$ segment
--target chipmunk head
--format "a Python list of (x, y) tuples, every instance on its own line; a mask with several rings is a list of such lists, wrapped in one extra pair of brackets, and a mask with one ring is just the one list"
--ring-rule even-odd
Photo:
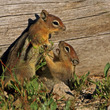
[(64, 31), (66, 28), (62, 22), (61, 19), (53, 15), (49, 14), (46, 10), (42, 10), (40, 17), (45, 23), (50, 32), (50, 33), (54, 33), (59, 31), (62, 30)]
[(62, 30), (65, 30), (66, 29), (60, 18), (57, 17), (48, 13), (46, 10), (42, 10), (42, 11), (38, 20), (37, 20), (30, 26), (28, 34), (29, 34), (29, 39), (33, 46), (36, 47), (39, 45), (40, 47), (40, 45), (44, 45), (51, 46), (50, 41), (49, 43), (49, 39), (51, 35), (51, 33), (56, 33)]
[(73, 47), (67, 43), (63, 41), (60, 41), (59, 44), (59, 55), (62, 61), (63, 60), (70, 60), (72, 62), (73, 66), (77, 66), (75, 65), (79, 64), (79, 60), (77, 55)]

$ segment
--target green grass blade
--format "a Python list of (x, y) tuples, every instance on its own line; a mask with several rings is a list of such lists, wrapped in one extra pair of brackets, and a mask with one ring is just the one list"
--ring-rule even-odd
[(104, 69), (104, 77), (106, 78), (109, 70), (110, 68), (110, 63), (107, 63)]

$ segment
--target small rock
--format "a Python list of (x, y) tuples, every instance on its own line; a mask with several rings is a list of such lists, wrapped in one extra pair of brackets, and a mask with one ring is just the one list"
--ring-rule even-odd
[(55, 84), (53, 88), (53, 93), (54, 93), (60, 96), (61, 97), (65, 97), (67, 99), (73, 98), (73, 96), (74, 96), (72, 92), (67, 85), (65, 85), (62, 81), (61, 83)]

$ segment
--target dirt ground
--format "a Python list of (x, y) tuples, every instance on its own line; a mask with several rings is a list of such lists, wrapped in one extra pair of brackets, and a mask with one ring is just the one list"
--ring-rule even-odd
[[(53, 89), (53, 93), (55, 93), (55, 99), (56, 97), (60, 99), (62, 96), (66, 96), (63, 98), (65, 98), (64, 100), (71, 100), (71, 109), (73, 110), (110, 110), (110, 106), (109, 105), (104, 107), (105, 108), (101, 109), (100, 105), (103, 103), (104, 103), (105, 100), (102, 99), (101, 101), (99, 98), (93, 98), (93, 94), (95, 93), (96, 89), (96, 85), (91, 83), (87, 84), (89, 85), (83, 89), (82, 92), (81, 92), (74, 90), (71, 91), (68, 86), (67, 86), (62, 82), (60, 83), (55, 85)], [(94, 81), (101, 81), (103, 78), (103, 76), (89, 76), (90, 79)], [(59, 104), (59, 109), (61, 105), (61, 109), (64, 105), (63, 101)], [(57, 97), (56, 95), (57, 93)]]

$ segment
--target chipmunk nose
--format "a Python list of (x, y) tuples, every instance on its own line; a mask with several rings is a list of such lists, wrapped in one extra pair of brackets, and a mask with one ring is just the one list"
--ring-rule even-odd
[(75, 66), (79, 64), (79, 60), (75, 59), (73, 60), (72, 61), (73, 65)]

